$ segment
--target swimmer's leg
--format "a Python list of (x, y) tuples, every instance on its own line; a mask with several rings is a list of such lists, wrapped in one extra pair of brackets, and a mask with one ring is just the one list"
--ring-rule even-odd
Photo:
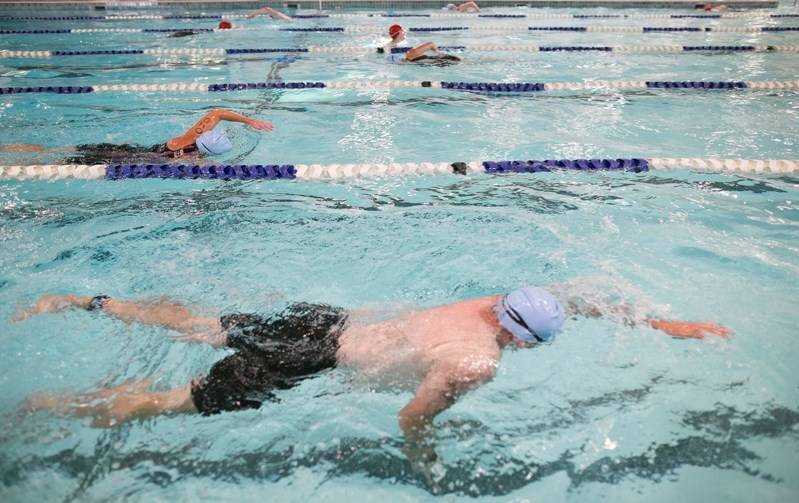
[(151, 392), (147, 390), (152, 380), (147, 379), (136, 384), (131, 381), (115, 387), (91, 393), (71, 395), (49, 394), (33, 394), (26, 401), (26, 409), (31, 412), (44, 409), (50, 409), (60, 414), (78, 417), (92, 417), (92, 426), (106, 428), (131, 419), (139, 419), (168, 414), (197, 412), (191, 397), (191, 385), (186, 385), (163, 392)]
[[(101, 296), (92, 298), (87, 296), (67, 295), (63, 296), (43, 295), (30, 310), (26, 311), (15, 317), (12, 321), (18, 321), (39, 313), (55, 312), (74, 307), (91, 310), (100, 308), (105, 312), (128, 323), (135, 322), (151, 325), (155, 325), (178, 331), (188, 335), (192, 335), (198, 332), (215, 335), (217, 339), (223, 335), (223, 330), (218, 318), (196, 316), (186, 307), (171, 299), (161, 298), (152, 301), (140, 302), (125, 301)], [(224, 344), (224, 339), (220, 344)]]
[(72, 152), (76, 151), (75, 147), (49, 148), (39, 144), (19, 143), (15, 144), (10, 144), (0, 145), (0, 151), (11, 152), (43, 153), (66, 152)]

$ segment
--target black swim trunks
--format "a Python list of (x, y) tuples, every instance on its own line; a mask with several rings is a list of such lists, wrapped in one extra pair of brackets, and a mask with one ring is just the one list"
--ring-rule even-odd
[(275, 401), (274, 390), (288, 389), (301, 380), (312, 376), (323, 370), (336, 367), (339, 344), (338, 339), (348, 316), (344, 310), (323, 304), (295, 303), (280, 313), (267, 317), (254, 314), (233, 314), (222, 316), (220, 321), (227, 334), (227, 344), (238, 351), (213, 365), (208, 375), (193, 383), (191, 391), (194, 404), (201, 414), (210, 415), (223, 411), (260, 407), (265, 400)]
[(185, 154), (197, 151), (196, 145), (189, 145), (178, 151), (170, 151), (164, 143), (149, 146), (134, 144), (97, 143), (99, 144), (81, 144), (75, 146), (75, 155), (63, 160), (67, 164), (84, 164), (88, 165), (107, 164), (130, 164), (134, 163), (155, 164), (168, 163), (171, 158), (178, 158)]
[(415, 64), (429, 65), (434, 66), (448, 66), (462, 62), (459, 57), (447, 54), (437, 54), (435, 55), (424, 55), (418, 58), (409, 61)]

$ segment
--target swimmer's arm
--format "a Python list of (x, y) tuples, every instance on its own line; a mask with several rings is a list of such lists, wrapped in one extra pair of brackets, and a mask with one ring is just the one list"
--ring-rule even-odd
[(268, 7), (265, 7), (254, 12), (247, 16), (248, 19), (264, 14), (268, 15), (274, 19), (278, 19), (288, 21), (293, 21), (290, 17), (280, 12)]
[(423, 44), (408, 50), (406, 54), (405, 59), (409, 61), (412, 61), (421, 57), (428, 51), (432, 51), (438, 53), (439, 51), (437, 47), (434, 42), (427, 42)]
[(664, 332), (674, 337), (687, 338), (703, 338), (707, 335), (715, 335), (723, 337), (727, 337), (731, 335), (731, 331), (724, 327), (712, 323), (700, 322), (673, 321), (665, 320), (645, 319), (644, 322), (653, 328)]
[(221, 121), (239, 122), (244, 123), (256, 129), (268, 131), (272, 130), (273, 126), (271, 123), (252, 119), (234, 112), (222, 109), (217, 109), (209, 112), (193, 126), (186, 131), (182, 136), (173, 138), (167, 142), (167, 148), (174, 151), (178, 150), (192, 144), (201, 135), (205, 132), (213, 130), (217, 124)]
[(72, 147), (49, 148), (39, 144), (18, 143), (16, 144), (12, 144), (0, 145), (0, 151), (13, 152), (43, 153), (66, 152), (74, 152), (76, 147)]
[(468, 11), (469, 7), (475, 10), (476, 11), (480, 11), (480, 9), (476, 3), (472, 1), (470, 1), (459, 5), (458, 10), (462, 12)]
[[(703, 338), (707, 335), (715, 335), (723, 337), (731, 336), (731, 331), (724, 327), (712, 323), (664, 320), (645, 318), (636, 320), (631, 306), (624, 304), (618, 304), (608, 308), (622, 315), (625, 323), (634, 326), (642, 322), (673, 337), (688, 338)], [(603, 316), (603, 312), (593, 305), (582, 306), (569, 301), (569, 312), (591, 318), (597, 318)]]
[(429, 371), (420, 384), (414, 397), (399, 413), (399, 424), (402, 430), (406, 441), (405, 454), (413, 463), (428, 463), (436, 460), (436, 456), (431, 438), (433, 421), (436, 416), (454, 403), (457, 398), (467, 390), (478, 386), (492, 379), (495, 372), (494, 366), (482, 365), (472, 369), (467, 373), (442, 366), (435, 367)]

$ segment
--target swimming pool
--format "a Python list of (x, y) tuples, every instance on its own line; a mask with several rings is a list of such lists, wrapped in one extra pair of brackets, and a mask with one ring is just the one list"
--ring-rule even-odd
[[(119, 298), (171, 296), (209, 313), (271, 310), (288, 301), (321, 301), (352, 308), (395, 311), (506, 291), (524, 284), (569, 283), (571, 290), (630, 303), (650, 313), (717, 322), (735, 330), (732, 338), (682, 341), (611, 318), (570, 320), (556, 343), (532, 350), (506, 351), (495, 380), (465, 397), (438, 418), (437, 490), (453, 499), (652, 500), (793, 500), (799, 492), (795, 469), (799, 407), (796, 383), (799, 190), (795, 176), (680, 170), (637, 173), (557, 171), (551, 173), (370, 177), (333, 181), (103, 180), (3, 180), (0, 278), (2, 305), (2, 500), (229, 499), (420, 500), (436, 498), (405, 460), (395, 413), (411, 398), (411, 388), (387, 389), (338, 370), (307, 381), (262, 409), (208, 417), (169, 416), (98, 431), (79, 419), (19, 411), (20, 402), (37, 390), (82, 392), (155, 374), (154, 389), (169, 389), (205, 372), (225, 351), (175, 342), (167, 330), (124, 324), (95, 313), (73, 311), (7, 323), (21, 306), (46, 293), (106, 294)], [(224, 127), (236, 147), (219, 160), (232, 164), (413, 163), (521, 159), (663, 157), (797, 159), (796, 90), (607, 89), (499, 94), (425, 88), (256, 90), (225, 93), (153, 92), (2, 95), (2, 143), (29, 142), (55, 147), (84, 142), (153, 143), (180, 133), (211, 108), (228, 108), (275, 123), (275, 130), (266, 134), (237, 125)], [(125, 84), (308, 81), (455, 81), (578, 82), (586, 80), (796, 80), (796, 52), (651, 53), (462, 51), (463, 64), (445, 68), (387, 64), (371, 51), (352, 52), (228, 55), (115, 55), (1, 59), (0, 88)], [(174, 39), (155, 34), (103, 33), (5, 36), (3, 49), (23, 51), (146, 48), (377, 46), (387, 19), (325, 18), (297, 21), (297, 26), (372, 26), (367, 32), (282, 32), (272, 20), (233, 21), (251, 29)], [(444, 45), (792, 45), (797, 37), (789, 32), (553, 33), (479, 30), (413, 34), (414, 40), (436, 39)], [(557, 20), (564, 25), (749, 26), (747, 19), (601, 19)], [(445, 20), (399, 20), (408, 25), (516, 26), (536, 20), (460, 18)], [(59, 157), (3, 153), (5, 163), (58, 163)], [(150, 27), (215, 26), (215, 20), (147, 20)], [(141, 27), (141, 21), (80, 21), (80, 26)], [(796, 26), (796, 20), (758, 20), (759, 25)], [(545, 10), (541, 13), (618, 13), (605, 10)]]

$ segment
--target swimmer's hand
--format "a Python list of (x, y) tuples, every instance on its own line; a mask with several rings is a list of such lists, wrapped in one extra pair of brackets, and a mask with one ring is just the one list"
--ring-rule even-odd
[(715, 335), (723, 337), (727, 337), (731, 335), (731, 330), (711, 323), (659, 320), (647, 319), (646, 321), (651, 327), (662, 331), (674, 337), (691, 338), (703, 338), (707, 335)]
[(250, 126), (256, 129), (268, 131), (272, 130), (274, 126), (268, 122), (251, 119), (246, 123)]
[(430, 442), (407, 442), (402, 450), (410, 462), (413, 472), (423, 478), (429, 490), (435, 494), (440, 493), (440, 488), (438, 484), (443, 477), (443, 467), (437, 462), (438, 456), (435, 451), (435, 446)]

